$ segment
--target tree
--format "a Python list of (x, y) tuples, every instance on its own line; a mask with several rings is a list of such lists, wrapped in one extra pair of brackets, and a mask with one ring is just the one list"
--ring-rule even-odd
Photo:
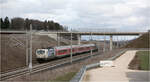
[(25, 27), (25, 22), (23, 18), (20, 18), (16, 17), (18, 18), (13, 18), (11, 21), (11, 25), (12, 29), (19, 30), (24, 30), (25, 29), (24, 25)]
[(49, 29), (47, 20), (45, 20), (43, 25), (44, 27), (45, 32), (47, 30), (48, 32)]
[(0, 29), (3, 29), (4, 27), (4, 23), (2, 18), (0, 18)]
[(55, 30), (55, 25), (53, 21), (48, 21), (48, 24), (49, 30)]
[(61, 26), (57, 23), (53, 23), (55, 24), (55, 29), (58, 30), (59, 30), (59, 26)]
[(24, 24), (25, 29), (29, 30), (30, 28), (31, 21), (27, 18), (25, 20), (25, 26)]
[[(7, 17), (5, 17), (4, 21), (1, 17), (0, 20), (1, 27), (0, 28), (4, 29), (8, 29), (23, 30), (30, 29), (30, 24), (32, 24), (33, 29), (36, 30), (46, 30), (44, 31), (49, 30), (56, 30), (54, 31), (59, 30), (67, 30), (63, 27), (65, 26), (63, 26), (58, 23), (51, 20), (52, 21), (46, 21), (48, 20), (43, 21), (31, 19), (26, 18), (25, 21), (23, 18), (17, 17), (11, 19), (11, 22), (9, 22), (9, 18)], [(9, 28), (10, 27), (12, 28)]]
[(3, 29), (8, 29), (10, 26), (9, 18), (7, 17), (5, 17), (3, 24)]

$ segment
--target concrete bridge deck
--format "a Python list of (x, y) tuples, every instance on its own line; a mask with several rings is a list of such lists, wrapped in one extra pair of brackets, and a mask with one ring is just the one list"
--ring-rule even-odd
[[(138, 35), (146, 33), (144, 32), (63, 32), (57, 31), (59, 32), (52, 32), (54, 31), (50, 32), (52, 31), (48, 32), (47, 31), (43, 32), (37, 31), (38, 32), (34, 31), (32, 32), (45, 35), (48, 34), (68, 34), (72, 33), (73, 34), (86, 35), (92, 35), (90, 34), (95, 35)], [(0, 31), (0, 34), (24, 34), (27, 32), (25, 31)]]

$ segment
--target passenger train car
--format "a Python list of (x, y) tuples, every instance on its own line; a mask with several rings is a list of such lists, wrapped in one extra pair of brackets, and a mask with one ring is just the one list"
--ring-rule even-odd
[[(46, 60), (56, 58), (60, 57), (58, 58), (63, 57), (69, 55), (70, 55), (71, 51), (71, 46), (60, 46), (58, 47), (52, 47), (44, 49), (37, 49), (36, 52), (36, 56), (37, 60)], [(94, 50), (98, 50), (96, 45), (94, 44), (86, 44), (82, 45), (72, 45), (72, 51), (73, 55), (79, 53), (87, 52), (91, 50), (94, 51)]]

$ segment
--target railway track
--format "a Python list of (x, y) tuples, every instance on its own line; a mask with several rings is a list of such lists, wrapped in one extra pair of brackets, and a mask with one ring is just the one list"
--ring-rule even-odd
[[(42, 71), (49, 70), (59, 67), (64, 66), (70, 64), (70, 57), (66, 57), (66, 58), (59, 59), (55, 61), (53, 61), (46, 63), (41, 64), (33, 66), (33, 67), (34, 68), (30, 69), (27, 67), (14, 71), (5, 73), (0, 75), (1, 81), (9, 79), (14, 77), (18, 77), (26, 74), (31, 74), (36, 73)], [(91, 57), (90, 53), (83, 53), (85, 54), (73, 56), (73, 58), (72, 63), (82, 60), (86, 59)], [(96, 52), (91, 56), (94, 56), (100, 54), (100, 52)]]

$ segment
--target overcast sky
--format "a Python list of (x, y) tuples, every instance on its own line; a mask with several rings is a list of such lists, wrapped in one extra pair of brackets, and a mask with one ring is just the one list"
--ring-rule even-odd
[(0, 10), (1, 12), (0, 17), (4, 17), (8, 16), (9, 18), (18, 17), (29, 18), (41, 20), (53, 20), (60, 23), (60, 24), (65, 25), (72, 28), (111, 28), (127, 30), (127, 31), (132, 30), (136, 30), (140, 31), (147, 30), (150, 25), (150, 0), (0, 0)]

